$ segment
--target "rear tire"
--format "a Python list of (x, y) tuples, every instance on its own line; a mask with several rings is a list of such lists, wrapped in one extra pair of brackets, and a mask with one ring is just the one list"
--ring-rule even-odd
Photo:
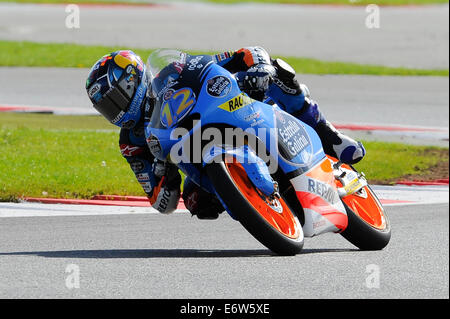
[[(302, 227), (296, 216), (288, 206), (283, 198), (278, 201), (283, 208), (281, 213), (276, 213), (269, 204), (261, 210), (268, 211), (273, 210), (274, 219), (271, 221), (281, 219), (281, 226), (271, 224), (266, 217), (255, 208), (260, 206), (255, 205), (255, 201), (258, 201), (257, 190), (250, 181), (245, 173), (245, 170), (239, 168), (240, 164), (219, 162), (221, 163), (213, 163), (206, 166), (206, 171), (218, 195), (234, 217), (260, 242), (275, 253), (279, 255), (294, 255), (300, 252), (303, 248), (304, 240)], [(251, 197), (246, 197), (248, 193), (254, 191), (253, 196), (256, 200), (251, 201)], [(243, 186), (237, 184), (246, 184), (244, 193)], [(285, 216), (288, 221), (284, 225), (284, 220)]]
[[(381, 228), (380, 226), (376, 227), (365, 221), (343, 201), (348, 217), (348, 227), (340, 234), (350, 242), (362, 250), (381, 250), (390, 242), (391, 232), (390, 222), (384, 210), (381, 207), (381, 213), (384, 219), (384, 223)], [(371, 197), (372, 195), (380, 206), (379, 202), (371, 188), (367, 186), (367, 191)]]

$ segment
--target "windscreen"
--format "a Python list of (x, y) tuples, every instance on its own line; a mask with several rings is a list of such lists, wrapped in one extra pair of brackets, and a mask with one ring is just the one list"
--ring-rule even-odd
[(147, 74), (148, 78), (152, 84), (152, 90), (155, 97), (161, 95), (163, 89), (172, 86), (178, 78), (186, 63), (187, 54), (175, 49), (157, 49), (149, 57), (147, 61)]
[[(195, 99), (191, 89), (184, 87), (181, 83), (180, 74), (184, 71), (189, 55), (176, 49), (160, 49), (153, 52), (149, 57), (147, 63), (147, 75), (151, 81), (152, 93), (155, 100), (154, 107), (150, 121), (150, 125), (155, 128), (170, 128), (187, 115), (195, 103)], [(182, 108), (180, 103), (184, 103)]]

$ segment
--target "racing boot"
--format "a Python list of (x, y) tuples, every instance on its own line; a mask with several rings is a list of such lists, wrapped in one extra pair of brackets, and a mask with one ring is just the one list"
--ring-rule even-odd
[(215, 195), (211, 194), (207, 192), (197, 185), (191, 181), (188, 176), (185, 180), (183, 193), (182, 196), (185, 206), (190, 212), (192, 216), (196, 215), (198, 219), (207, 219), (212, 220), (217, 219), (224, 210), (222, 205)]
[(343, 134), (336, 129), (330, 122), (327, 121), (318, 123), (315, 129), (319, 136), (322, 142), (324, 149), (325, 153), (338, 159), (342, 162), (348, 164), (355, 164), (362, 160), (366, 153), (365, 149), (363, 145), (360, 141), (356, 141), (348, 136)]

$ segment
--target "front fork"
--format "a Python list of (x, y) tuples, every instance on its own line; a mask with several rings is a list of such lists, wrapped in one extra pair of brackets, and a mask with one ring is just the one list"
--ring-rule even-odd
[(222, 146), (213, 146), (203, 157), (204, 166), (205, 165), (214, 161), (220, 156), (225, 156), (225, 160), (234, 161), (241, 164), (253, 185), (265, 196), (269, 198), (280, 198), (278, 187), (278, 183), (274, 181), (270, 173), (269, 168), (266, 164), (247, 144), (239, 147), (235, 147), (224, 145)]

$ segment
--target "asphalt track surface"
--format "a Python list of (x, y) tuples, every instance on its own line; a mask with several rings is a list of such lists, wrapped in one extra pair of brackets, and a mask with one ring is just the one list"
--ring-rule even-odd
[[(239, 298), (326, 298), (449, 298), (448, 234), (449, 214), (448, 204), (429, 205), (389, 207), (388, 211), (393, 229), (391, 242), (383, 251), (360, 251), (338, 234), (328, 234), (306, 239), (303, 253), (293, 257), (274, 256), (245, 231), (241, 225), (224, 214), (216, 221), (200, 221), (184, 213), (176, 213), (169, 216), (154, 214), (48, 217), (0, 218), (0, 298)], [(79, 288), (70, 289), (66, 285), (73, 264), (79, 270)], [(369, 286), (375, 268), (378, 275), (378, 286)]]
[(80, 28), (67, 28), (65, 22), (68, 15), (63, 5), (32, 5), (0, 4), (0, 39), (37, 41), (42, 42), (72, 42), (84, 44), (98, 44), (148, 48), (169, 47), (205, 50), (229, 50), (251, 45), (261, 45), (273, 54), (310, 57), (325, 60), (423, 68), (449, 68), (449, 14), (448, 5), (408, 7), (380, 7), (380, 28), (367, 28), (366, 20), (370, 13), (365, 6), (354, 7), (244, 4), (234, 5), (218, 5), (187, 3), (174, 3), (167, 5), (143, 7), (80, 6)]

